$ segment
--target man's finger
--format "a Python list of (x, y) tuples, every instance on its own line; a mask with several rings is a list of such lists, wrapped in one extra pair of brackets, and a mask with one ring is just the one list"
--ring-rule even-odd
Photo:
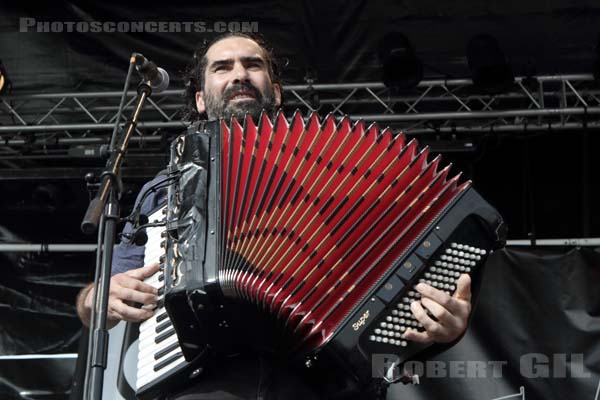
[(122, 287), (116, 291), (116, 294), (120, 300), (129, 301), (136, 303), (145, 304), (152, 304), (158, 302), (158, 296), (152, 293), (146, 293), (131, 289)]
[(451, 313), (451, 314), (456, 315), (461, 312), (461, 305), (458, 298), (452, 297), (446, 293), (431, 286), (423, 283), (420, 283), (414, 287), (422, 296), (430, 299), (440, 305)]
[(430, 312), (442, 325), (447, 326), (454, 323), (454, 317), (450, 314), (448, 310), (443, 307), (439, 304), (428, 298), (424, 297), (420, 300), (423, 307), (430, 311)]
[(411, 310), (414, 316), (421, 324), (429, 334), (430, 336), (437, 334), (441, 326), (428, 315), (423, 307), (420, 302), (416, 301), (411, 304)]
[(140, 322), (145, 320), (149, 318), (154, 314), (154, 310), (141, 309), (129, 306), (121, 301), (116, 300), (112, 302), (111, 306), (114, 312), (120, 315), (121, 319), (126, 321), (133, 322)]
[(429, 343), (433, 341), (433, 338), (429, 335), (427, 331), (420, 332), (416, 330), (409, 328), (404, 332), (403, 337), (404, 338), (411, 341), (422, 343)]
[(139, 280), (143, 280), (149, 277), (158, 272), (159, 268), (159, 262), (155, 262), (147, 265), (143, 267), (127, 271), (125, 274), (129, 276)]
[(119, 321), (123, 320), (123, 317), (117, 312), (113, 309), (109, 309), (108, 314), (107, 313), (108, 320), (117, 320)]
[(140, 280), (128, 276), (119, 281), (119, 285), (125, 288), (131, 289), (137, 291), (157, 295), (158, 293), (158, 289), (151, 285), (143, 282)]
[(462, 274), (459, 278), (457, 282), (457, 289), (453, 297), (458, 299), (463, 300), (470, 302), (471, 300), (471, 277), (467, 274)]
[[(465, 329), (466, 323), (460, 316), (450, 314), (448, 311), (432, 300), (424, 297), (421, 301), (422, 305), (436, 318), (438, 322), (443, 328), (440, 334), (451, 335), (450, 339), (454, 338), (457, 332), (461, 332)], [(438, 340), (442, 339), (442, 341), (449, 341), (448, 338), (437, 337)], [(466, 313), (468, 315), (468, 310)], [(464, 311), (461, 315), (465, 313)]]

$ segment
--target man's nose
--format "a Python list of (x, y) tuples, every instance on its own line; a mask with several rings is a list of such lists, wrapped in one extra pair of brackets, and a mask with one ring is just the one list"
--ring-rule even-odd
[(234, 75), (234, 79), (236, 82), (247, 81), (249, 77), (248, 71), (245, 67), (245, 66), (240, 63), (236, 63), (234, 66), (234, 70), (233, 71)]

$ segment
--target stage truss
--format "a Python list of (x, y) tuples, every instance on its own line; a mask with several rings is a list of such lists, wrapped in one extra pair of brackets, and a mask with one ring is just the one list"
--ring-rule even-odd
[[(284, 86), (285, 110), (300, 110), (305, 114), (311, 111), (371, 121), (433, 140), (445, 139), (449, 150), (468, 150), (472, 138), (483, 133), (513, 132), (517, 134), (536, 131), (561, 131), (595, 129), (600, 126), (600, 84), (590, 75), (558, 75), (554, 76), (518, 77), (510, 91), (495, 95), (477, 94), (470, 79), (436, 80), (424, 80), (411, 92), (397, 93), (380, 83), (305, 84)], [(74, 158), (99, 158), (99, 145), (108, 143), (116, 118), (121, 92), (115, 91), (30, 94), (14, 94), (0, 98), (0, 133), (3, 143), (0, 158), (4, 170), (12, 168), (22, 169), (24, 161), (30, 166), (44, 167), (44, 161), (68, 160)], [(184, 102), (181, 90), (170, 90), (155, 95), (147, 102), (131, 145), (132, 153), (140, 157), (150, 158), (163, 153), (167, 142), (186, 126), (180, 119), (180, 111)], [(134, 90), (128, 96), (122, 122), (130, 115), (137, 96)]]

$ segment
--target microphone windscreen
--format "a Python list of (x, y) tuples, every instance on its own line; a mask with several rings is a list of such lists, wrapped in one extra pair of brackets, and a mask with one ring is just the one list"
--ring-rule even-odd
[(149, 220), (148, 216), (144, 214), (139, 214), (138, 218), (138, 222), (140, 226), (143, 225), (148, 224)]
[(133, 241), (135, 245), (139, 246), (143, 246), (147, 243), (148, 239), (148, 236), (144, 230), (140, 230), (135, 233)]

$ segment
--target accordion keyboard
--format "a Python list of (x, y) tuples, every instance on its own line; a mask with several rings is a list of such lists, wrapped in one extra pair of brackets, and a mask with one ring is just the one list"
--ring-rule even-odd
[[(159, 290), (159, 300), (153, 317), (141, 323), (139, 334), (139, 349), (137, 367), (137, 390), (148, 384), (154, 384), (158, 381), (164, 379), (180, 365), (186, 363), (181, 351), (176, 333), (164, 305), (164, 268), (163, 263), (165, 251), (164, 243), (166, 230), (164, 226), (145, 228), (148, 238), (144, 260), (144, 265), (157, 261), (161, 263), (159, 271), (144, 282), (153, 286)], [(164, 207), (150, 215), (149, 222), (159, 222), (164, 220)]]

